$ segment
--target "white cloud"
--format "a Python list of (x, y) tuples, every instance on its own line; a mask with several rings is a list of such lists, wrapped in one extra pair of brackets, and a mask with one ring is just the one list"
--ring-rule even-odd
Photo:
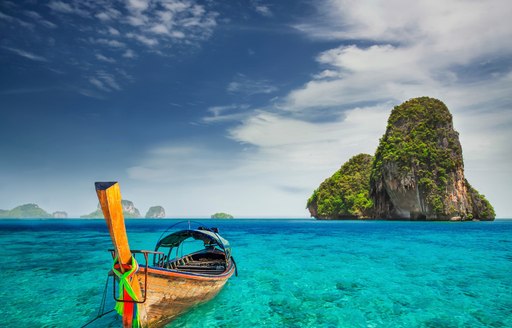
[(132, 24), (140, 25), (144, 25), (143, 29), (148, 32), (159, 35), (159, 37), (171, 40), (175, 39), (187, 39), (190, 41), (195, 41), (207, 38), (211, 35), (213, 29), (216, 25), (216, 13), (207, 11), (204, 6), (198, 5), (191, 1), (171, 1), (155, 7), (151, 21), (146, 14), (138, 13), (130, 18)]
[[(129, 168), (128, 175), (142, 192), (138, 199), (143, 204), (162, 204), (171, 216), (203, 217), (219, 211), (226, 211), (238, 216), (284, 216), (289, 215), (288, 206), (279, 207), (294, 199), (295, 194), (285, 191), (282, 186), (268, 185), (266, 179), (261, 177), (261, 172), (252, 172), (239, 169), (244, 166), (245, 160), (239, 153), (234, 153), (213, 149), (205, 145), (189, 144), (162, 146), (149, 151), (139, 165)], [(299, 204), (299, 208), (304, 208), (303, 204)]]
[(7, 15), (1, 12), (0, 13), (0, 19), (7, 21), (9, 21), (9, 22), (14, 20), (14, 17)]
[(108, 27), (108, 31), (111, 35), (115, 36), (119, 36), (120, 34), (119, 30), (116, 29), (111, 27)]
[(0, 19), (9, 22), (14, 22), (20, 25), (25, 28), (31, 29), (34, 28), (34, 25), (30, 23), (25, 22), (25, 21), (20, 19), (0, 12)]
[(51, 1), (48, 5), (51, 9), (59, 12), (70, 13), (74, 12), (73, 11), (73, 8), (67, 3), (66, 3), (59, 1)]
[(99, 89), (103, 90), (104, 91), (111, 91), (110, 89), (105, 86), (103, 82), (96, 78), (93, 77), (89, 79), (89, 82), (95, 86)]
[(274, 15), (273, 14), (269, 7), (265, 5), (256, 5), (254, 8), (258, 13), (266, 17), (270, 17)]
[(340, 158), (329, 154), (336, 153), (350, 157), (360, 152), (374, 153), (379, 137), (384, 133), (385, 125), (381, 123), (385, 121), (390, 111), (390, 104), (372, 107), (356, 108), (340, 115), (336, 118), (325, 122), (309, 122), (265, 111), (259, 111), (253, 116), (248, 118), (241, 124), (229, 130), (229, 137), (240, 143), (253, 145), (258, 147), (258, 151), (253, 157), (259, 157), (266, 153), (272, 154), (268, 159), (275, 158), (277, 163), (286, 167), (303, 167), (304, 171), (308, 168), (315, 172), (319, 167), (335, 167), (340, 165)]
[(40, 20), (39, 23), (44, 26), (48, 28), (57, 28), (57, 25), (51, 22), (52, 21), (44, 20)]
[(129, 19), (127, 20), (130, 25), (137, 27), (142, 27), (146, 24), (148, 20), (147, 16), (140, 14), (136, 16), (130, 16), (126, 19)]
[(257, 0), (251, 0), (250, 3), (253, 10), (260, 15), (267, 17), (272, 17), (273, 15), (273, 13), (269, 5), (263, 3), (263, 1)]
[(100, 71), (100, 72), (97, 73), (97, 76), (103, 80), (110, 88), (117, 90), (121, 90), (121, 88), (120, 86), (113, 75), (105, 72)]
[(419, 1), (412, 5), (406, 1), (351, 2), (343, 1), (328, 1), (322, 11), (325, 15), (319, 25), (304, 24), (300, 27), (312, 37), (338, 39), (367, 39), (378, 44), (363, 47), (355, 45), (343, 46), (325, 51), (317, 57), (317, 61), (326, 68), (301, 88), (291, 91), (282, 107), (299, 112), (306, 109), (327, 108), (367, 101), (381, 101), (385, 99), (402, 100), (421, 95), (437, 96), (450, 103), (455, 103), (467, 97), (479, 102), (487, 102), (489, 95), (498, 100), (506, 97), (510, 81), (503, 77), (503, 72), (493, 76), (480, 76), (479, 91), (461, 77), (460, 71), (474, 71), (483, 63), (490, 60), (498, 62), (512, 54), (512, 44), (501, 41), (512, 38), (512, 27), (504, 17), (511, 7), (511, 3), (498, 0), (487, 2), (452, 1), (448, 4), (435, 1)]
[[(29, 11), (15, 4), (11, 6), (4, 6), (0, 14), (0, 23), (4, 25), (17, 25), (30, 29), (30, 42), (34, 42), (34, 47), (50, 47), (54, 57), (65, 55), (69, 63), (81, 71), (85, 83), (94, 86), (97, 92), (120, 90), (119, 84), (104, 77), (97, 76), (95, 64), (100, 65), (101, 69), (106, 69), (104, 63), (113, 64), (108, 68), (112, 77), (121, 77), (115, 69), (127, 66), (127, 59), (132, 59), (131, 64), (136, 64), (133, 60), (139, 58), (138, 54), (146, 52), (167, 57), (176, 51), (182, 54), (188, 49), (197, 49), (199, 44), (211, 36), (216, 26), (218, 13), (211, 9), (216, 5), (211, 2), (201, 2), (194, 0), (130, 0), (118, 2), (113, 1), (48, 0), (41, 5), (48, 10), (31, 5)], [(11, 52), (30, 60), (44, 62), (49, 60), (45, 57), (23, 50), (16, 46), (8, 46), (20, 43), (9, 32), (1, 47)], [(78, 56), (69, 57), (69, 49), (68, 45), (70, 36), (92, 48)], [(53, 29), (58, 27), (54, 21), (65, 27), (69, 33), (50, 34), (37, 30), (37, 26)], [(83, 90), (83, 84), (74, 90)], [(89, 89), (84, 93), (91, 94)], [(4, 14), (4, 9), (9, 11)]]
[(74, 3), (70, 4), (65, 2), (52, 0), (48, 5), (48, 7), (54, 11), (54, 12), (68, 14), (76, 14), (80, 16), (86, 17), (89, 15), (87, 11), (79, 7), (79, 3)]
[(150, 1), (148, 0), (128, 0), (127, 3), (128, 8), (133, 11), (139, 12), (144, 11), (147, 9), (148, 9)]
[(52, 22), (45, 19), (39, 14), (36, 12), (28, 10), (24, 11), (24, 14), (29, 17), (36, 21), (38, 23), (48, 28), (52, 28), (52, 29), (57, 27), (57, 25)]
[(97, 88), (103, 91), (110, 92), (114, 90), (121, 90), (121, 87), (117, 81), (114, 75), (106, 72), (104, 71), (99, 71), (97, 72), (96, 72), (95, 76), (89, 78), (89, 82)]
[(102, 38), (95, 39), (93, 38), (89, 38), (89, 41), (94, 44), (106, 45), (112, 48), (122, 48), (126, 47), (126, 44), (117, 40), (106, 39)]
[[(318, 15), (314, 16), (314, 20), (295, 26), (314, 38), (336, 39), (343, 40), (370, 40), (382, 42), (416, 43), (419, 39), (445, 50), (464, 48), (473, 49), (475, 45), (481, 45), (483, 40), (499, 40), (511, 34), (505, 19), (510, 15), (510, 2), (506, 0), (476, 1), (455, 0), (448, 2), (441, 0), (422, 0), (416, 1), (412, 4), (404, 0), (351, 1), (347, 0), (331, 0), (321, 2)], [(500, 42), (499, 44), (486, 44), (492, 49), (482, 49), (478, 51), (494, 51), (495, 47), (511, 47)]]
[[(210, 37), (217, 24), (216, 21), (217, 13), (208, 9), (206, 5), (198, 5), (195, 0), (130, 0), (123, 2), (124, 6), (116, 6), (112, 3), (106, 2), (83, 2), (74, 0), (67, 2), (52, 0), (47, 5), (55, 14), (80, 15), (85, 18), (98, 20), (100, 24), (116, 24), (116, 28), (109, 26), (99, 32), (105, 34), (105, 30), (112, 35), (120, 38), (125, 37), (136, 40), (142, 44), (155, 50), (157, 46), (165, 46), (177, 44), (185, 46), (194, 44)], [(6, 15), (0, 17), (0, 18), (9, 19)], [(163, 53), (158, 51), (154, 53)]]
[(107, 13), (103, 12), (96, 14), (96, 17), (102, 21), (106, 21), (111, 19), (111, 18)]
[(186, 38), (186, 37), (185, 33), (184, 33), (180, 31), (172, 31), (170, 35), (172, 37), (178, 39), (182, 39)]
[(247, 95), (251, 96), (257, 94), (268, 94), (276, 92), (278, 89), (276, 86), (272, 85), (270, 81), (262, 79), (258, 80), (248, 78), (242, 74), (238, 74), (233, 81), (228, 84), (226, 90), (231, 93), (238, 93)]
[(232, 121), (240, 121), (250, 115), (250, 111), (248, 113), (249, 105), (232, 105), (228, 106), (214, 106), (207, 109), (210, 115), (202, 118), (202, 122), (207, 123), (229, 122)]
[[(42, 5), (49, 10), (23, 10), (15, 4), (9, 11), (9, 15), (0, 11), (0, 22), (6, 22), (10, 25), (15, 24), (31, 29), (34, 36), (31, 40), (52, 47), (51, 54), (69, 56), (69, 50), (65, 45), (70, 35), (94, 49), (70, 60), (73, 64), (81, 70), (85, 81), (101, 91), (109, 91), (118, 90), (118, 84), (109, 84), (108, 81), (95, 75), (95, 68), (90, 64), (96, 61), (113, 64), (110, 68), (112, 76), (119, 76), (113, 69), (123, 67), (128, 62), (122, 58), (133, 59), (139, 58), (136, 53), (142, 54), (147, 49), (153, 54), (167, 56), (175, 51), (180, 53), (189, 48), (197, 49), (198, 44), (211, 36), (217, 24), (218, 13), (212, 10), (214, 4), (210, 2), (200, 3), (195, 0), (130, 0), (118, 2), (107, 1), (49, 0)], [(57, 25), (54, 21), (69, 29), (68, 37), (58, 33), (49, 37), (41, 35), (34, 27), (39, 26), (55, 29)], [(44, 57), (13, 47), (5, 48), (16, 54), (35, 61), (48, 61)], [(16, 44), (17, 40), (9, 40), (12, 36), (7, 36), (5, 45)], [(84, 89), (81, 85), (77, 90)], [(46, 16), (50, 17), (52, 21), (48, 20)]]
[(107, 57), (101, 54), (96, 54), (96, 58), (101, 61), (109, 63), (116, 63), (116, 60), (110, 57)]
[(158, 34), (168, 34), (169, 32), (168, 28), (163, 24), (157, 24), (150, 28), (151, 33), (152, 32)]
[(46, 57), (41, 56), (28, 52), (24, 50), (19, 49), (10, 47), (5, 47), (5, 46), (1, 48), (3, 48), (12, 52), (22, 57), (35, 61), (44, 62), (48, 62), (48, 59), (44, 58)]
[(135, 58), (136, 56), (135, 52), (133, 50), (129, 49), (128, 49), (123, 53), (122, 57), (127, 58)]
[(104, 22), (111, 21), (119, 19), (122, 15), (122, 13), (118, 10), (114, 8), (103, 8), (101, 12), (98, 13), (94, 16)]
[(129, 34), (128, 32), (127, 37), (132, 38), (140, 42), (141, 43), (151, 47), (158, 45), (158, 40), (154, 38), (146, 37), (145, 35), (130, 33)]

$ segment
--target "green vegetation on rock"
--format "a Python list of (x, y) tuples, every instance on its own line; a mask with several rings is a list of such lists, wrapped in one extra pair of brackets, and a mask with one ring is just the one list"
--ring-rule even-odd
[(466, 185), (468, 189), (470, 195), (470, 199), (474, 214), (473, 212), (468, 215), (468, 219), (495, 219), (495, 212), (493, 207), (487, 199), (471, 186), (466, 179)]
[(53, 215), (40, 208), (37, 204), (26, 204), (16, 207), (11, 210), (0, 210), (0, 217), (5, 218), (52, 218)]
[(312, 216), (321, 219), (338, 219), (365, 218), (371, 216), (372, 213), (373, 203), (369, 196), (369, 182), (372, 160), (372, 156), (367, 154), (360, 154), (353, 157), (329, 178), (324, 181), (308, 200), (307, 206)]
[(211, 216), (212, 219), (231, 219), (234, 217), (231, 215), (223, 212), (219, 212), (212, 215)]

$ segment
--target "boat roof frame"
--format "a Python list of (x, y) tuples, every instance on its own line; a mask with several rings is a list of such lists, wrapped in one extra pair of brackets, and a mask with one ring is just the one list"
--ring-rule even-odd
[(231, 248), (229, 242), (218, 234), (210, 229), (201, 227), (197, 229), (190, 229), (180, 230), (170, 234), (160, 239), (157, 243), (155, 247), (155, 252), (161, 247), (168, 247), (172, 248), (177, 247), (182, 244), (181, 243), (190, 238), (197, 240), (202, 240), (205, 245), (218, 246), (223, 250), (227, 258), (229, 258), (231, 254)]

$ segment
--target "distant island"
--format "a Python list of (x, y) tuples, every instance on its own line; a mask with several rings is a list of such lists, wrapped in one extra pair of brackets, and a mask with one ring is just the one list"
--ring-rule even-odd
[[(123, 214), (125, 218), (141, 218), (141, 215), (139, 211), (134, 205), (132, 201), (127, 200), (123, 200), (121, 201), (123, 210)], [(89, 214), (80, 216), (82, 218), (104, 218), (103, 212), (102, 212), (100, 204), (98, 204), (98, 206), (97, 210)]]
[(233, 219), (233, 216), (229, 214), (223, 212), (219, 212), (212, 215), (211, 216), (212, 219)]
[(145, 218), (165, 218), (166, 216), (164, 208), (161, 206), (154, 206), (150, 207), (145, 216)]
[(0, 210), (0, 218), (67, 218), (67, 213), (63, 211), (58, 211), (51, 214), (41, 208), (36, 204), (31, 203), (22, 205), (16, 207), (11, 210)]
[[(58, 219), (68, 218), (67, 212), (63, 211), (56, 211), (51, 214), (38, 206), (37, 204), (30, 203), (15, 207), (11, 210), (0, 210), (0, 218), (60, 218)], [(122, 200), (123, 214), (125, 218), (142, 218), (140, 212), (130, 200)], [(166, 218), (165, 209), (161, 206), (151, 206), (145, 216), (147, 218)], [(98, 208), (93, 212), (89, 214), (80, 216), (80, 218), (104, 218), (103, 213), (99, 204), (98, 203)]]
[(461, 146), (458, 133), (453, 128), (452, 116), (444, 103), (434, 98), (422, 97), (409, 100), (393, 109), (389, 118), (385, 134), (381, 139), (374, 156), (362, 154), (353, 157), (315, 190), (306, 203), (312, 217), (319, 219), (382, 219), (460, 221), (475, 220), (494, 220), (495, 214), (494, 209), (487, 199), (471, 186), (465, 177)]
[(52, 215), (55, 218), (68, 218), (68, 216), (67, 212), (63, 211), (55, 211), (57, 212), (53, 212)]

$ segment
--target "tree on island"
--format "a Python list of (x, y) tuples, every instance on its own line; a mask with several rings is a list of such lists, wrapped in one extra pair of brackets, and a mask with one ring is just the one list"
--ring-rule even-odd
[(212, 215), (211, 216), (212, 219), (231, 219), (234, 217), (231, 215), (223, 212), (219, 212)]

